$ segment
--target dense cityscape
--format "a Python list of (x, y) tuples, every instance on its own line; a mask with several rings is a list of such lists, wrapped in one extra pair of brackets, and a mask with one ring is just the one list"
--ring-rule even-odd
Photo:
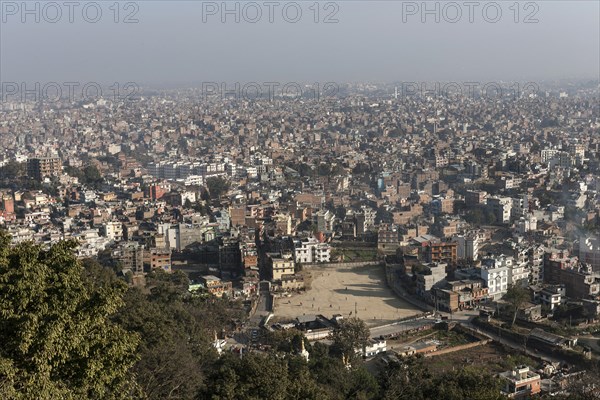
[(3, 398), (43, 398), (384, 399), (599, 398), (600, 322), (600, 109), (598, 80), (531, 83), (527, 91), (517, 91), (511, 82), (494, 83), (495, 91), (438, 90), (435, 83), (335, 84), (335, 90), (296, 84), (307, 95), (248, 98), (228, 89), (225, 94), (200, 88), (157, 90), (142, 88), (133, 96), (60, 99), (56, 101), (7, 95), (0, 107), (0, 296), (3, 324), (0, 332), (7, 347), (0, 355), (0, 392)]

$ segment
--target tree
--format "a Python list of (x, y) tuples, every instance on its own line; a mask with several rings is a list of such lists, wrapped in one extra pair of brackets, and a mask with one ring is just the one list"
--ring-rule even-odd
[(376, 214), (376, 222), (379, 223), (393, 223), (393, 214), (387, 210), (384, 206), (381, 206), (377, 209)]
[(478, 226), (481, 224), (484, 219), (484, 215), (483, 211), (479, 208), (475, 208), (468, 211), (465, 217), (466, 221)]
[(11, 248), (9, 239), (5, 233), (0, 232), (0, 356), (0, 394), (1, 398), (73, 399), (90, 398), (123, 399), (132, 398), (136, 392), (136, 385), (130, 370), (136, 359), (135, 351), (140, 338), (114, 323), (111, 318), (123, 304), (123, 295), (126, 290), (126, 283), (117, 280), (108, 285), (86, 273), (74, 254), (75, 241), (60, 242), (46, 251), (30, 243), (24, 243)]
[(180, 295), (181, 291), (166, 281), (162, 284), (154, 287), (149, 295), (136, 288), (131, 288), (126, 295), (126, 306), (116, 317), (117, 321), (128, 329), (139, 333), (142, 339), (138, 350), (140, 357), (133, 367), (139, 385), (148, 399), (194, 398), (204, 383), (206, 366), (216, 358), (216, 353), (210, 346), (209, 339), (212, 334), (202, 329), (197, 320), (190, 312), (190, 307), (183, 302)]
[(382, 400), (413, 400), (426, 399), (424, 389), (430, 386), (432, 377), (428, 370), (423, 364), (420, 356), (398, 360), (400, 362), (393, 362), (389, 364), (380, 376), (380, 385), (382, 392)]
[(334, 329), (331, 334), (331, 338), (333, 342), (332, 347), (332, 352), (344, 358), (350, 362), (356, 358), (356, 350), (362, 351), (366, 345), (370, 337), (370, 332), (364, 321), (358, 318), (354, 317), (347, 319), (342, 319)]
[(84, 168), (83, 172), (84, 182), (91, 185), (95, 185), (101, 181), (102, 177), (98, 169), (95, 165), (88, 165)]
[(309, 165), (305, 163), (301, 163), (297, 165), (291, 165), (292, 169), (296, 170), (302, 177), (311, 176), (313, 175), (313, 168)]
[[(470, 367), (465, 367), (453, 371), (449, 371), (443, 374), (436, 376), (431, 383), (430, 387), (425, 389), (426, 398), (432, 398), (452, 400), (460, 400), (464, 399), (479, 400), (499, 400), (507, 398), (501, 392), (501, 383), (499, 379), (474, 368)], [(486, 382), (484, 386), (480, 382)]]
[(493, 225), (497, 223), (498, 221), (495, 213), (494, 213), (490, 210), (488, 210), (485, 214), (485, 223), (491, 225)]
[(331, 174), (332, 169), (330, 164), (322, 163), (320, 163), (317, 168), (318, 174), (320, 176), (330, 176)]
[(229, 190), (230, 185), (228, 181), (221, 177), (211, 177), (206, 180), (207, 189), (212, 199), (218, 199)]
[[(423, 362), (423, 358), (418, 356), (404, 359), (389, 364), (380, 376), (380, 382), (382, 393), (381, 398), (385, 400), (414, 400), (437, 399), (460, 400), (464, 399), (483, 400), (505, 399), (500, 390), (501, 384), (499, 380), (486, 373), (469, 367), (461, 368), (436, 375), (432, 375)], [(485, 381), (485, 385), (480, 384)]]
[(354, 168), (353, 167), (352, 173), (356, 175), (367, 174), (371, 171), (371, 169), (369, 165), (365, 163), (361, 162), (358, 162)]
[(247, 400), (263, 399), (284, 400), (307, 400), (311, 399), (318, 400), (327, 398), (311, 376), (305, 361), (298, 357), (279, 357), (272, 353), (268, 354), (246, 353), (242, 359), (230, 354), (224, 354), (216, 363), (207, 382), (207, 386), (199, 398)]
[(510, 304), (513, 311), (513, 316), (511, 324), (511, 328), (514, 324), (519, 310), (523, 304), (530, 300), (530, 295), (526, 288), (516, 285), (511, 285), (508, 289), (506, 293), (503, 298)]

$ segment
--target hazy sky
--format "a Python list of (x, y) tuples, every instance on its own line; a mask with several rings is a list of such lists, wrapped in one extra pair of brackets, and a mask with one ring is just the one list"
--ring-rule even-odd
[[(269, 22), (269, 7), (262, 0), (244, 8), (245, 2), (227, 2), (227, 8), (239, 7), (240, 23), (235, 22), (235, 12), (221, 22), (223, 2), (180, 1), (156, 1), (120, 2), (119, 23), (114, 22), (114, 1), (98, 1), (103, 14), (95, 24), (83, 19), (83, 6), (88, 5), (86, 16), (91, 22), (97, 16), (94, 6), (83, 0), (73, 11), (73, 23), (69, 23), (69, 8), (58, 1), (62, 14), (59, 18), (55, 7), (42, 10), (43, 2), (38, 2), (40, 22), (35, 22), (35, 14), (25, 15), (20, 2), (2, 2), (1, 38), (1, 80), (16, 82), (28, 81), (45, 82), (136, 82), (142, 85), (216, 81), (262, 82), (353, 81), (375, 82), (437, 80), (449, 81), (534, 80), (565, 78), (598, 78), (600, 66), (600, 1), (553, 1), (519, 2), (519, 16), (515, 16), (514, 1), (476, 2), (470, 23), (469, 8), (463, 1), (455, 2), (459, 7), (444, 6), (449, 2), (428, 2), (426, 7), (440, 11), (422, 16), (422, 2), (382, 1), (345, 1), (317, 3), (320, 12), (316, 24), (314, 1), (297, 2), (303, 14), (297, 23), (291, 23), (297, 15), (295, 5), (285, 1), (274, 2), (273, 23)], [(122, 20), (133, 11), (138, 22), (126, 24)], [(324, 19), (333, 11), (338, 23), (324, 23)], [(533, 13), (537, 23), (524, 23), (525, 18)], [(259, 6), (263, 16), (257, 17), (255, 4)], [(27, 6), (34, 10), (36, 2), (29, 2)], [(503, 14), (497, 17), (496, 3)], [(436, 13), (441, 22), (435, 23)]]

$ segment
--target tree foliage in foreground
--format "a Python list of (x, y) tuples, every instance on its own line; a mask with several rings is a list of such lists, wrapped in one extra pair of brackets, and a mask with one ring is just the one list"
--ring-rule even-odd
[(4, 399), (72, 399), (93, 398), (112, 399), (131, 398), (135, 391), (135, 385), (131, 369), (136, 360), (139, 337), (127, 331), (110, 320), (123, 304), (123, 296), (128, 287), (122, 282), (116, 281), (109, 285), (96, 282), (85, 275), (81, 264), (74, 255), (75, 242), (61, 242), (47, 251), (38, 246), (28, 243), (20, 244), (15, 247), (9, 247), (10, 241), (6, 233), (0, 232), (0, 355), (0, 396)]

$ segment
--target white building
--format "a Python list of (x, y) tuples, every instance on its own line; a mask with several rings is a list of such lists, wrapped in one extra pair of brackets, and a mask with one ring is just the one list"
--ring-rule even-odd
[(296, 263), (313, 263), (330, 262), (330, 256), (331, 248), (329, 244), (320, 242), (314, 238), (303, 239), (294, 241), (294, 258)]
[(380, 353), (386, 352), (387, 348), (387, 344), (385, 340), (369, 339), (366, 346), (362, 349), (357, 349), (356, 353), (361, 354), (365, 358), (372, 357)]
[(123, 227), (121, 222), (115, 221), (109, 221), (101, 226), (101, 232), (102, 236), (106, 237), (108, 240), (117, 242), (123, 240)]
[(552, 311), (557, 307), (566, 302), (566, 290), (564, 285), (553, 285), (545, 288), (538, 294), (540, 302)]
[(73, 238), (79, 240), (80, 245), (77, 249), (78, 257), (83, 258), (92, 257), (97, 256), (99, 251), (105, 250), (110, 243), (110, 239), (99, 236), (98, 231), (93, 229), (89, 229), (72, 235)]
[(181, 199), (181, 204), (185, 204), (187, 200), (188, 201), (193, 204), (194, 203), (195, 203), (197, 199), (196, 196), (196, 192), (192, 191), (184, 191), (180, 193)]
[(332, 233), (336, 218), (334, 214), (328, 210), (321, 210), (316, 214), (316, 218), (317, 228), (320, 232), (328, 233)]
[(531, 213), (527, 213), (525, 216), (520, 218), (515, 224), (516, 229), (519, 234), (523, 235), (528, 232), (537, 230), (537, 218)]
[(480, 247), (482, 243), (482, 235), (478, 233), (472, 233), (465, 235), (459, 235), (454, 238), (457, 243), (457, 259), (464, 259), (477, 260)]
[(505, 266), (497, 266), (492, 258), (484, 261), (484, 263), (481, 268), (481, 278), (485, 281), (488, 291), (489, 296), (496, 300), (500, 299), (508, 290), (509, 280), (509, 268)]

